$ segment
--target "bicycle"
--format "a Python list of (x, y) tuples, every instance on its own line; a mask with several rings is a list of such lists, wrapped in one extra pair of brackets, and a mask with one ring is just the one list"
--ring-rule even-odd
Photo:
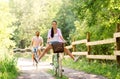
[[(54, 53), (56, 52), (54, 52), (52, 59), (53, 71), (55, 76), (57, 76), (62, 77), (62, 73), (64, 70), (62, 68), (62, 54), (64, 53), (60, 52)], [(64, 43), (62, 49), (64, 52)], [(54, 46), (53, 49), (54, 50), (55, 50)]]
[(36, 63), (36, 68), (38, 65), (38, 49), (36, 48), (34, 48), (33, 56), (33, 60), (34, 59)]

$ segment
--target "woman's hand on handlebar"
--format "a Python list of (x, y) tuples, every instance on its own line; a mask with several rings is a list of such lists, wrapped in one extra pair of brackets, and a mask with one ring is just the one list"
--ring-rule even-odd
[(63, 43), (67, 43), (67, 41), (65, 40), (63, 40)]

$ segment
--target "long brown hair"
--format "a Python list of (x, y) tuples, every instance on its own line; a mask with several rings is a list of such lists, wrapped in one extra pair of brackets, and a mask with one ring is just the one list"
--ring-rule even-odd
[[(52, 26), (51, 31), (51, 36), (53, 39), (54, 35), (54, 31)], [(57, 25), (57, 21), (51, 21), (53, 22), (51, 23), (55, 22)]]

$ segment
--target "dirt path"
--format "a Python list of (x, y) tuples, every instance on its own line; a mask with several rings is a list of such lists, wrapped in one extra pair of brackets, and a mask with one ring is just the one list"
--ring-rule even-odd
[[(49, 62), (39, 62), (39, 64), (37, 70), (35, 66), (33, 66), (32, 61), (31, 59), (19, 58), (18, 61), (18, 66), (20, 70), (21, 73), (20, 74), (17, 79), (56, 79), (54, 77), (47, 73), (46, 74), (46, 70), (51, 69), (52, 69), (52, 67)], [(82, 72), (71, 69), (67, 68), (63, 68), (64, 70), (63, 74), (69, 78), (67, 79), (106, 79), (108, 78), (104, 78), (104, 77), (92, 74), (89, 74), (82, 71), (80, 71)]]
[(50, 65), (50, 64), (46, 62), (40, 62), (38, 66), (38, 67), (37, 69), (35, 65), (34, 67), (31, 59), (19, 58), (18, 61), (18, 66), (20, 70), (20, 77), (19, 75), (17, 79), (54, 79), (50, 74), (46, 73), (47, 68), (48, 69), (51, 69), (53, 67), (51, 66)]
[(70, 79), (108, 79), (106, 78), (98, 75), (90, 74), (86, 73), (82, 71), (81, 72), (79, 71), (67, 68), (63, 68), (64, 70), (64, 74)]

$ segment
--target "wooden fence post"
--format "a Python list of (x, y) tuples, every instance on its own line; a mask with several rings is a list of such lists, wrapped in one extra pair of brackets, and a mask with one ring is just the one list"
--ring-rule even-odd
[[(90, 33), (88, 31), (87, 36), (87, 42), (90, 42)], [(90, 55), (91, 47), (89, 46), (87, 46), (87, 51), (89, 56)]]
[[(72, 45), (72, 49), (74, 53), (76, 50), (76, 46), (74, 45)], [(73, 39), (73, 43), (75, 41), (74, 37)]]
[[(120, 37), (117, 37), (116, 40), (116, 50), (119, 51), (120, 51)], [(116, 32), (120, 32), (120, 24), (118, 23), (116, 28)], [(120, 66), (120, 55), (118, 55), (117, 57), (116, 55), (118, 65)]]
[[(88, 45), (87, 48), (88, 55), (90, 55), (91, 50), (91, 46)], [(90, 33), (88, 31), (87, 36), (87, 42), (90, 42)], [(90, 62), (92, 60), (89, 59), (88, 61)]]

